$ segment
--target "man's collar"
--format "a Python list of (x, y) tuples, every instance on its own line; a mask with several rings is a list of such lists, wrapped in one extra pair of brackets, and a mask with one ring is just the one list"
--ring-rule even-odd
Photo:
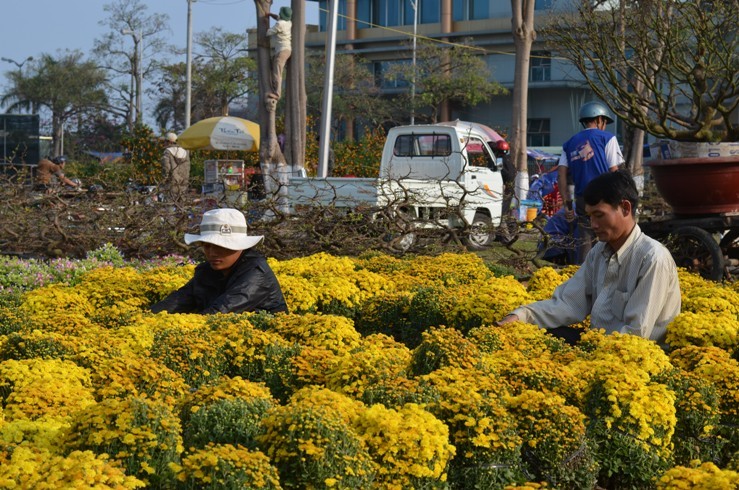
[(642, 233), (639, 226), (636, 222), (625, 242), (621, 246), (618, 250), (613, 250), (609, 244), (605, 244), (603, 251), (605, 257), (608, 258), (615, 256), (617, 260), (626, 254), (630, 249), (634, 242)]

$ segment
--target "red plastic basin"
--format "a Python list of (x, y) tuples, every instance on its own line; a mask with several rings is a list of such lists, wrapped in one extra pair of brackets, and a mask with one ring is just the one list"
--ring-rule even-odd
[(667, 203), (671, 205), (675, 214), (688, 215), (739, 212), (739, 157), (711, 157), (709, 158), (688, 158), (661, 160), (655, 160), (645, 163), (650, 169), (658, 191)]

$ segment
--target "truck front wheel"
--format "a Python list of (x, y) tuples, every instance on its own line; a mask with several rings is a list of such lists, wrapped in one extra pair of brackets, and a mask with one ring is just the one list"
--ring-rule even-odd
[(490, 246), (493, 242), (495, 238), (495, 231), (492, 225), (492, 220), (488, 215), (481, 212), (476, 212), (465, 239), (465, 243), (468, 249), (473, 250), (482, 250)]

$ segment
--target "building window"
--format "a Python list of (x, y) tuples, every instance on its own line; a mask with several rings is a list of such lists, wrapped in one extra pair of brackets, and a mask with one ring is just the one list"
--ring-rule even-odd
[(453, 0), (452, 7), (453, 21), (462, 21), (486, 19), (490, 18), (489, 0)]
[(532, 147), (541, 147), (550, 146), (550, 119), (528, 119), (527, 122), (528, 129), (527, 136), (527, 146)]
[[(329, 5), (327, 0), (319, 0), (319, 31), (323, 32), (327, 32), (328, 26), (328, 17)], [(346, 30), (346, 0), (339, 0), (338, 5), (337, 30), (339, 31)]]
[(424, 24), (431, 23), (436, 23), (440, 22), (440, 0), (424, 0), (424, 2), (417, 0), (417, 4), (420, 10), (419, 13), (419, 22)]
[(372, 7), (374, 2), (371, 0), (357, 0), (356, 4), (357, 20), (357, 29), (371, 28), (373, 23), (372, 12)]
[(551, 52), (532, 52), (530, 62), (530, 82), (547, 81), (551, 80)]

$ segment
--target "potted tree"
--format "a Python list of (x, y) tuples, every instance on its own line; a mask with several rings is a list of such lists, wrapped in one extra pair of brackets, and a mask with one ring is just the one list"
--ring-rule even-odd
[(739, 3), (735, 1), (698, 0), (691, 2), (672, 0), (637, 2), (625, 0), (593, 2), (588, 0), (578, 0), (575, 8), (552, 17), (543, 31), (554, 51), (574, 64), (596, 96), (608, 104), (620, 120), (626, 123), (625, 154), (634, 176), (641, 173), (644, 134), (648, 133), (660, 139), (653, 147), (658, 153), (656, 159), (648, 164), (660, 192), (676, 214), (702, 214), (739, 210), (739, 200), (735, 191), (739, 186), (739, 23)]

